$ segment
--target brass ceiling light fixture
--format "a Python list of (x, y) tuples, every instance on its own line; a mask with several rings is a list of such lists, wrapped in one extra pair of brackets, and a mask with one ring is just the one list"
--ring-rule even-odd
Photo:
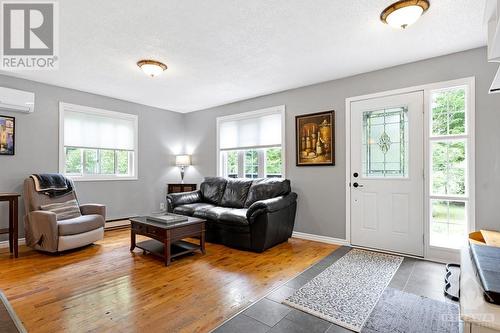
[(146, 59), (147, 60), (141, 60), (137, 62), (137, 66), (146, 74), (151, 77), (155, 77), (159, 75), (168, 68), (167, 67), (167, 66), (159, 61)]
[(389, 6), (381, 13), (380, 17), (381, 21), (393, 27), (397, 28), (406, 29), (410, 25), (414, 23), (429, 9), (430, 5), (429, 0), (401, 0)]

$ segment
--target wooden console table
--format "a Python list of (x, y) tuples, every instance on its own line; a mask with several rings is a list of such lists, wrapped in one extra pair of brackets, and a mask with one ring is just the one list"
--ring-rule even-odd
[(0, 193), (0, 202), (5, 201), (9, 201), (9, 228), (4, 229), (0, 229), (0, 234), (4, 234), (9, 233), (9, 245), (10, 253), (13, 253), (15, 258), (19, 257), (18, 256), (18, 199), (20, 196), (20, 194), (14, 193)]
[(195, 191), (197, 188), (197, 184), (168, 184), (167, 191), (167, 193), (175, 193), (186, 192)]

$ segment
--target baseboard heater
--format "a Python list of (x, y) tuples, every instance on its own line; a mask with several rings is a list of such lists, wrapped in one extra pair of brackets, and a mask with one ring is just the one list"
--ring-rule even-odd
[(106, 221), (105, 226), (105, 230), (110, 230), (124, 228), (130, 226), (130, 222), (127, 217), (122, 219), (115, 219)]

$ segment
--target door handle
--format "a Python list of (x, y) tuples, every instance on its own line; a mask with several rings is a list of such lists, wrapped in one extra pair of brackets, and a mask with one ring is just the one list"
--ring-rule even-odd
[(353, 187), (357, 188), (360, 187), (365, 187), (363, 185), (359, 184), (356, 182), (354, 182), (353, 185)]

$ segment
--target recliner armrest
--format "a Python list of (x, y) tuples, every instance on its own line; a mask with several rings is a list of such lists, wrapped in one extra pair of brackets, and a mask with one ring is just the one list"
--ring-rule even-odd
[(83, 216), (84, 215), (92, 215), (90, 214), (101, 215), (105, 220), (106, 216), (106, 206), (101, 204), (84, 204), (80, 205), (80, 210)]
[(53, 224), (57, 227), (57, 220), (56, 215), (54, 212), (41, 210), (36, 210), (38, 211), (33, 211), (28, 214), (30, 219), (37, 223), (44, 223)]
[(248, 208), (247, 213), (247, 219), (251, 219), (261, 214), (265, 213), (269, 213), (281, 210), (293, 204), (297, 199), (297, 194), (293, 192), (286, 195), (259, 201), (255, 202)]
[(45, 211), (39, 210), (30, 212), (27, 215), (27, 222), (28, 224), (27, 228), (31, 231), (26, 235), (27, 245), (33, 247), (37, 246), (40, 248), (52, 252), (57, 252), (58, 236), (58, 226), (55, 212)]
[(172, 209), (177, 206), (185, 204), (197, 203), (202, 201), (201, 191), (199, 190), (195, 190), (197, 191), (185, 192), (177, 193), (173, 193), (167, 194), (167, 200), (169, 205)]

